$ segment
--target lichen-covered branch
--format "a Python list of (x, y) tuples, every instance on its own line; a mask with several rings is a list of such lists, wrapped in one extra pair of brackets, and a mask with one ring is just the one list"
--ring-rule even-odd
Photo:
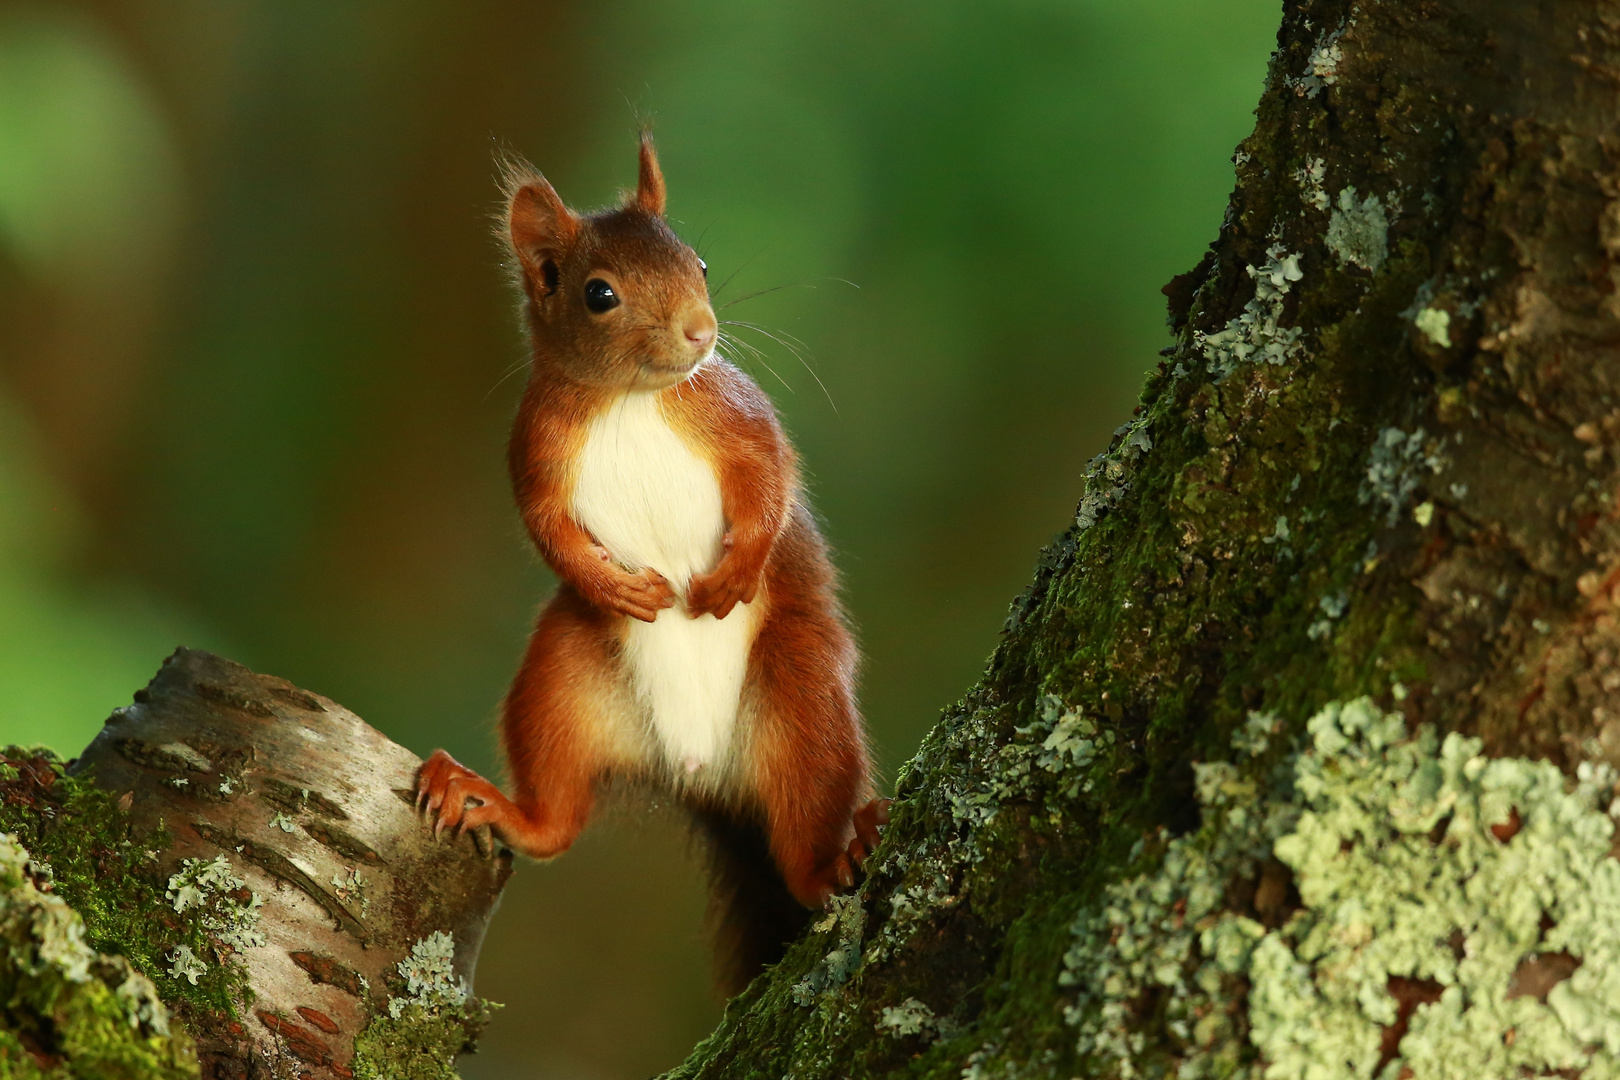
[(893, 823), (866, 882), (739, 1000), (676, 1076), (1440, 1076), (1613, 1074), (1620, 1002), (1601, 913), (1613, 888), (1610, 764), (1620, 759), (1620, 651), (1612, 593), (1620, 579), (1616, 444), (1620, 437), (1620, 4), (1595, 0), (1532, 4), (1505, 0), (1288, 0), (1254, 133), (1239, 147), (1232, 204), (1207, 257), (1166, 288), (1176, 344), (1146, 383), (1140, 407), (1088, 472), (1075, 521), (1044, 554), (981, 683), (945, 716), (901, 775)]
[(206, 653), (179, 650), (130, 706), (119, 710), (70, 769), (43, 752), (8, 751), (0, 769), (0, 940), (1, 1029), (0, 1076), (157, 1078), (201, 1074), (210, 1077), (330, 1076), (343, 1080), (451, 1080), (455, 1055), (471, 1045), (489, 1010), (469, 989), (483, 933), (511, 864), (480, 837), (435, 839), (414, 813), (415, 758), (335, 703)]

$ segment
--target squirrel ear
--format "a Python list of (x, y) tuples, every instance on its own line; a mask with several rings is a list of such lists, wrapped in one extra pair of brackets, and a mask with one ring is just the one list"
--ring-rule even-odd
[(638, 186), (633, 202), (640, 209), (648, 213), (662, 215), (666, 205), (666, 194), (664, 181), (650, 132), (643, 131), (640, 142), (640, 162)]
[[(555, 262), (573, 244), (580, 230), (580, 218), (567, 208), (549, 183), (536, 173), (530, 173), (510, 188), (508, 211), (509, 242), (529, 282), (547, 292), (554, 288), (556, 276)], [(547, 273), (546, 262), (554, 264)]]

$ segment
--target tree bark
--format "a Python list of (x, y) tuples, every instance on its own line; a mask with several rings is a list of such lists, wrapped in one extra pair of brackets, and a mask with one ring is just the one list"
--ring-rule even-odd
[[(137, 835), (170, 838), (156, 854), (155, 875), (168, 882), (167, 899), (175, 912), (224, 903), (227, 922), (246, 922), (247, 939), (219, 935), (217, 955), (173, 957), (168, 979), (204, 976), (212, 963), (238, 965), (251, 1003), (235, 1016), (193, 1008), (182, 1013), (206, 1078), (448, 1075), (469, 1017), (464, 988), (470, 987), (484, 931), (510, 870), (510, 854), (493, 857), (487, 836), (435, 839), (414, 811), (414, 775), (421, 761), (338, 704), (207, 653), (182, 649), (173, 654), (132, 706), (118, 710), (71, 770), (118, 796)], [(453, 1029), (444, 1048), (444, 1031), (412, 1040), (407, 1025), (434, 1027), (442, 1019)]]
[[(980, 683), (946, 715), (901, 774), (893, 822), (863, 884), (775, 969), (734, 1001), (719, 1028), (673, 1076), (942, 1077), (1117, 1075), (1452, 1075), (1409, 1035), (1448, 1007), (1479, 1021), (1476, 1044), (1522, 1052), (1529, 1028), (1479, 1019), (1490, 995), (1570, 1038), (1512, 1073), (1606, 1074), (1614, 1063), (1603, 1038), (1579, 1036), (1555, 986), (1594, 953), (1523, 942), (1513, 983), (1396, 965), (1359, 1004), (1320, 1005), (1338, 977), (1295, 933), (1327, 909), (1321, 868), (1303, 857), (1297, 831), (1346, 807), (1319, 778), (1397, 767), (1405, 754), (1463, 807), (1484, 765), (1446, 772), (1441, 758), (1509, 761), (1497, 773), (1528, 778), (1537, 758), (1582, 777), (1568, 821), (1599, 820), (1620, 745), (1616, 440), (1620, 438), (1620, 270), (1620, 5), (1608, 1), (1288, 0), (1254, 131), (1236, 153), (1237, 183), (1218, 239), (1199, 266), (1166, 286), (1175, 343), (1145, 386), (1140, 408), (1089, 470), (1075, 521), (1045, 553)], [(1218, 963), (1215, 928), (1239, 926), (1289, 952), (1302, 1025), (1318, 1024), (1288, 1060), (1268, 1027), (1281, 1005), (1257, 999), (1267, 976), (1246, 945)], [(1477, 820), (1435, 815), (1433, 859), (1481, 843), (1532, 845), (1532, 798), (1524, 785)], [(1209, 864), (1202, 928), (1160, 969), (1143, 972), (1126, 948), (1160, 949), (1188, 915), (1192, 856)], [(1409, 852), (1395, 802), (1367, 805), (1367, 842), (1343, 840), (1345, 859)], [(1453, 915), (1454, 964), (1493, 944), (1486, 929), (1504, 895)], [(1338, 1016), (1372, 1033), (1343, 1055), (1320, 1025)], [(1270, 832), (1235, 823), (1237, 805), (1272, 813)], [(1260, 845), (1222, 862), (1210, 853), (1239, 833)], [(1544, 897), (1541, 935), (1572, 908)], [(1593, 1007), (1613, 1016), (1620, 1001), (1594, 991)]]

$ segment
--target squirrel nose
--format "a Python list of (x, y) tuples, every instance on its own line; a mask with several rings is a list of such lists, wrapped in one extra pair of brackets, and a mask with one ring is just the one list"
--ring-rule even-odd
[(690, 346), (696, 351), (706, 351), (714, 342), (717, 331), (716, 321), (711, 311), (703, 309), (688, 316), (682, 327), (682, 334)]

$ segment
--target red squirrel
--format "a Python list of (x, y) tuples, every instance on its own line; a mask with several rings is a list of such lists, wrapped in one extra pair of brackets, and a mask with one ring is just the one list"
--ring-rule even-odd
[(506, 169), (506, 231), (521, 291), (533, 361), (509, 445), (509, 466), (519, 509), (533, 543), (561, 581), (542, 611), (502, 710), (500, 729), (512, 797), (438, 749), (419, 771), (418, 800), (438, 831), (490, 827), (505, 845), (526, 856), (546, 860), (566, 850), (585, 826), (600, 786), (615, 781), (655, 785), (686, 804), (709, 843), (723, 950), (723, 980), (732, 993), (780, 955), (814, 910), (853, 879), (887, 820), (887, 800), (874, 799), (867, 748), (855, 699), (856, 649), (838, 598), (836, 574), (804, 496), (795, 454), (766, 395), (749, 377), (715, 352), (718, 332), (702, 259), (665, 222), (665, 183), (650, 137), (642, 135), (638, 188), (617, 208), (581, 215), (568, 209), (545, 178), (523, 163)]

